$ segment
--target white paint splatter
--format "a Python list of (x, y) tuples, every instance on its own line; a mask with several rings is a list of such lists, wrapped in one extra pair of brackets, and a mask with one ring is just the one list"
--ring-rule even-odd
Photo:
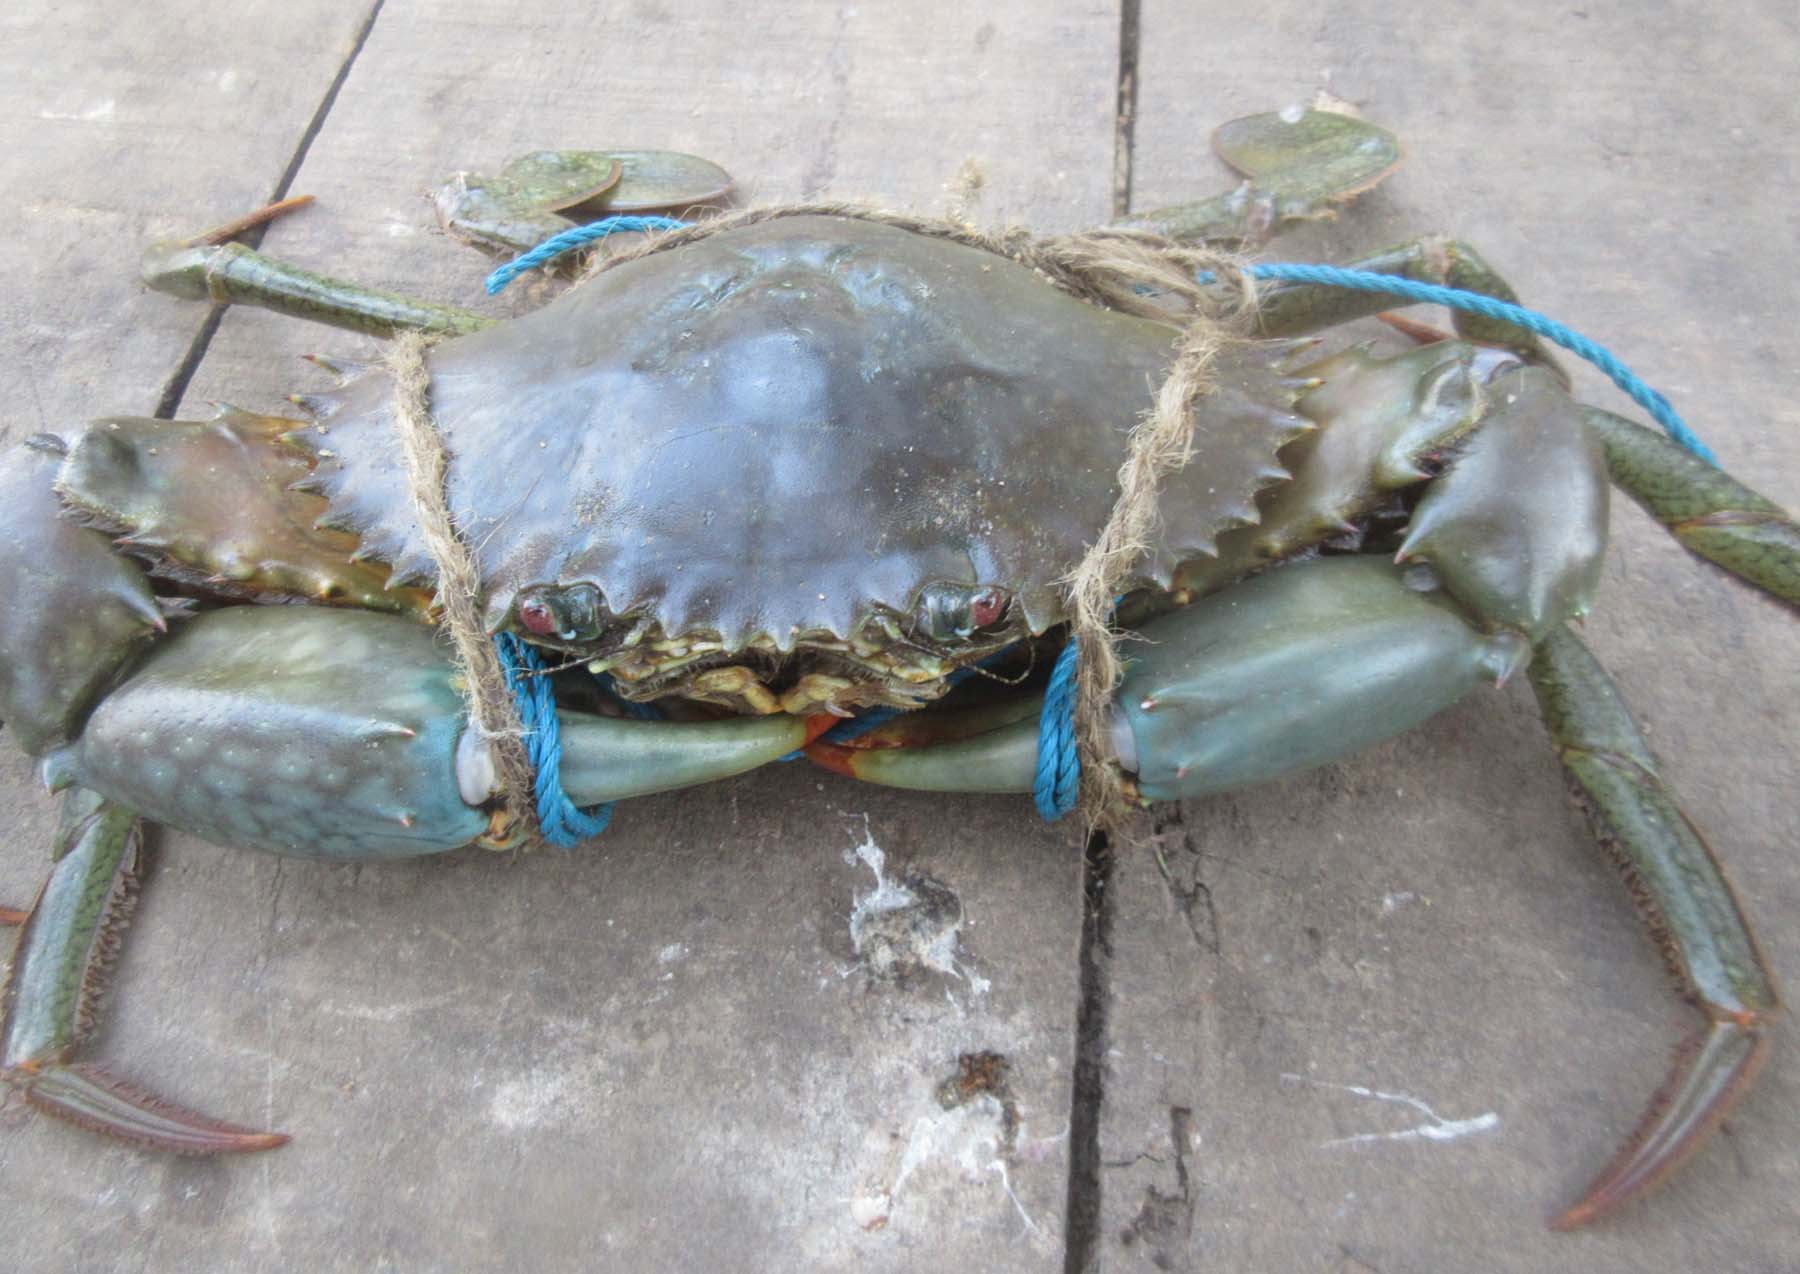
[(688, 955), (689, 949), (685, 943), (676, 942), (667, 945), (659, 950), (656, 957), (659, 963), (666, 965), (677, 962)]
[(988, 1168), (999, 1175), (1003, 1188), (1015, 1207), (1025, 1227), (1025, 1233), (1030, 1234), (1039, 1233), (1039, 1229), (1033, 1221), (1012, 1187), (1006, 1165), (1003, 1160), (996, 1158), (988, 1163)]
[[(885, 876), (885, 853), (876, 842), (865, 814), (863, 840), (845, 852), (846, 862), (862, 861), (872, 871), (876, 882), (875, 890), (854, 899), (849, 926), (854, 947), (860, 955), (871, 931), (882, 917), (921, 903), (918, 894), (903, 884)], [(962, 977), (955, 958), (958, 925), (945, 925), (927, 945), (915, 946), (915, 953), (921, 964), (937, 972), (956, 977)], [(976, 993), (988, 989), (984, 979)]]
[(884, 1227), (888, 1221), (892, 1203), (891, 1197), (884, 1191), (877, 1190), (871, 1193), (857, 1196), (850, 1201), (851, 1217), (860, 1228), (871, 1231)]
[(1001, 1148), (1001, 1121), (1004, 1116), (1000, 1102), (991, 1095), (984, 1094), (951, 1110), (933, 1110), (914, 1121), (892, 1186), (887, 1193), (895, 1201), (915, 1171), (934, 1160), (945, 1160), (957, 1167), (966, 1179), (977, 1179), (986, 1164), (996, 1158)]
[(1363, 1086), (1321, 1081), (1291, 1073), (1282, 1073), (1281, 1078), (1286, 1081), (1301, 1083), (1389, 1103), (1407, 1106), (1425, 1115), (1429, 1122), (1396, 1131), (1362, 1133), (1321, 1142), (1320, 1149), (1379, 1141), (1452, 1141), (1469, 1135), (1497, 1129), (1500, 1122), (1498, 1114), (1491, 1111), (1466, 1119), (1445, 1119), (1423, 1100), (1401, 1093), (1388, 1092)]
[(47, 120), (85, 122), (104, 122), (113, 119), (115, 112), (115, 100), (108, 98), (84, 109), (69, 111), (43, 109), (38, 112), (39, 118)]

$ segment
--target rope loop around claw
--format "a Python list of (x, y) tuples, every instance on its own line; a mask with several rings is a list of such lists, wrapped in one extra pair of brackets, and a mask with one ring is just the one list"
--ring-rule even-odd
[(506, 809), (525, 822), (532, 837), (541, 829), (536, 817), (534, 769), (524, 741), (525, 730), (494, 643), (489, 638), (479, 610), (481, 575), (473, 552), (456, 527), (449, 508), (449, 453), (430, 411), (430, 373), (425, 359), (430, 340), (416, 332), (401, 332), (395, 339), (388, 360), (395, 382), (395, 422), (408, 477), (409, 491), (422, 535), (438, 570), (437, 593), (443, 612), (442, 625), (451, 642), (473, 728), (490, 747), (494, 760), (497, 786)]

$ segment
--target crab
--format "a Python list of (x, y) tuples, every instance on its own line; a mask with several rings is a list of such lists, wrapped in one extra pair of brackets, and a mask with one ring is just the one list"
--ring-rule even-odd
[[(146, 253), (146, 280), (173, 294), (263, 306), (367, 333), (430, 332), (431, 411), (452, 455), (448, 500), (478, 564), (483, 622), (542, 650), (564, 700), (562, 781), (580, 805), (683, 787), (751, 770), (796, 752), (853, 779), (927, 790), (1024, 792), (1034, 785), (1042, 680), (1069, 622), (1063, 583), (1112, 510), (1126, 437), (1170, 363), (1181, 320), (1150, 297), (1127, 313), (1091, 304), (1004, 255), (867, 216), (795, 209), (614, 263), (534, 312), (507, 322), (319, 277), (229, 241), (242, 224)], [(1280, 284), (1261, 295), (1253, 334), (1223, 346), (1198, 409), (1192, 458), (1163, 483), (1158, 529), (1123, 587), (1117, 622), (1135, 636), (1108, 723), (1113, 765), (1142, 802), (1195, 798), (1318, 765), (1403, 731), (1479, 688), (1527, 672), (1570, 780), (1702, 1021), (1632, 1139), (1557, 1224), (1583, 1225), (1652, 1189), (1716, 1128), (1765, 1060), (1778, 997), (1740, 907), (1600, 666), (1569, 628), (1595, 594), (1615, 484), (1705, 558), (1790, 605), (1800, 604), (1800, 531), (1781, 509), (1648, 429), (1572, 399), (1558, 364), (1530, 333), (1496, 320), (1460, 317), (1454, 337), (1401, 322), (1410, 347), (1318, 347), (1313, 332), (1379, 311), (1385, 302), (1312, 285)], [(226, 845), (350, 861), (510, 843), (515, 827), (435, 619), (437, 576), (394, 444), (394, 382), (387, 365), (320, 357), (337, 387), (294, 397), (304, 419), (225, 409), (208, 421), (112, 418), (31, 440), (0, 469), (0, 572), (12, 600), (0, 629), (0, 714), (65, 802), (50, 878), (23, 924), (0, 1023), (0, 1075), (35, 1107), (152, 1148), (199, 1154), (269, 1150), (287, 1138), (188, 1111), (77, 1057), (132, 899), (143, 823), (160, 822)], [(1230, 194), (1141, 217), (1126, 228), (1184, 241), (1249, 247), (1376, 184), (1399, 162), (1394, 138), (1357, 118), (1313, 110), (1249, 117), (1221, 128), (1216, 149), (1246, 177)], [(730, 180), (703, 160), (651, 153), (537, 152), (493, 178), (459, 175), (434, 200), (446, 230), (489, 252), (515, 253), (590, 215), (719, 202)], [(1422, 238), (1356, 264), (1512, 300), (1511, 288), (1466, 244)], [(877, 709), (893, 718), (854, 737), (831, 727)]]

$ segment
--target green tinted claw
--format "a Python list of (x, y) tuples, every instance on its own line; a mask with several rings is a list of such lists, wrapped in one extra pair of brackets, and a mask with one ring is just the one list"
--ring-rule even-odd
[(1377, 184), (1397, 168), (1403, 158), (1399, 143), (1391, 133), (1356, 117), (1332, 111), (1291, 109), (1237, 119), (1221, 127), (1212, 138), (1216, 153), (1247, 179), (1235, 191), (1205, 200), (1161, 209), (1128, 219), (1123, 224), (1187, 240), (1232, 244), (1256, 244), (1293, 222), (1335, 217), (1336, 209)]
[(1402, 570), (1373, 557), (1329, 557), (1282, 567), (1145, 626), (1145, 643), (1126, 647), (1130, 662), (1116, 701), (1130, 732), (1121, 759), (1146, 800), (1171, 800), (1205, 795), (1265, 781), (1344, 757), (1409, 729), (1482, 685), (1502, 684), (1525, 661), (1529, 647), (1514, 633), (1478, 633), (1443, 592), (1421, 591)]
[(95, 1131), (155, 1149), (192, 1154), (247, 1152), (281, 1146), (288, 1137), (215, 1120), (159, 1097), (92, 1064), (69, 1061), (91, 1029), (100, 997), (134, 901), (141, 840), (137, 817), (79, 787), (68, 794), (56, 848), (56, 864), (20, 934), (0, 1018), (0, 1077), (32, 1106)]
[[(430, 628), (395, 616), (306, 606), (242, 606), (207, 612), (185, 623), (98, 704), (75, 743), (52, 754), (46, 768), (55, 783), (91, 788), (147, 817), (220, 844), (349, 861), (441, 853), (473, 842), (489, 831), (494, 769), (479, 734), (466, 728), (466, 705), (446, 646)], [(584, 805), (690, 785), (756, 768), (801, 747), (830, 719), (808, 720), (781, 714), (697, 723), (625, 721), (572, 712), (562, 714), (562, 781), (574, 802)]]
[[(562, 712), (559, 717), (563, 747), (561, 778), (571, 800), (580, 806), (669, 791), (746, 772), (793, 753), (835, 720), (827, 716), (804, 718), (778, 713), (705, 722), (672, 722), (628, 720)], [(473, 744), (473, 733), (464, 737)]]
[(732, 188), (732, 178), (717, 165), (690, 155), (660, 151), (549, 151), (536, 151), (513, 159), (495, 176), (460, 172), (430, 193), (441, 227), (453, 237), (490, 253), (505, 255), (526, 251), (569, 226), (608, 215), (663, 210), (677, 211), (721, 200)]
[(53, 779), (89, 787), (153, 820), (222, 844), (297, 855), (356, 860), (441, 853), (475, 841), (488, 827), (488, 817), (462, 800), (455, 775), (455, 751), (465, 725), (465, 702), (449, 660), (432, 629), (396, 616), (307, 606), (238, 606), (207, 612), (182, 625), (100, 702), (73, 745), (50, 758)]
[(905, 746), (878, 746), (883, 741), (867, 736), (848, 745), (816, 743), (805, 749), (808, 758), (825, 769), (869, 783), (916, 790), (1012, 793), (1031, 792), (1036, 769), (1039, 699), (1021, 701), (1017, 718), (983, 733), (959, 738), (954, 728), (948, 741)]
[(1572, 634), (1559, 628), (1539, 646), (1530, 673), (1537, 700), (1576, 795), (1605, 851), (1619, 866), (1670, 972), (1706, 1020), (1681, 1048), (1671, 1076), (1651, 1102), (1630, 1139), (1576, 1203), (1551, 1223), (1560, 1230), (1582, 1226), (1651, 1191), (1706, 1141), (1749, 1087), (1769, 1049), (1766, 1026), (1779, 1009), (1779, 997), (1740, 907), (1705, 839), (1682, 812), (1611, 680), (1591, 653)]
[[(1393, 565), (1371, 557), (1338, 557), (1289, 565), (1145, 624), (1141, 641), (1127, 644), (1127, 674), (1118, 692), (1112, 734), (1119, 760), (1146, 800), (1175, 800), (1242, 787), (1328, 762), (1406, 730), (1477, 687), (1502, 681), (1519, 667), (1529, 650), (1517, 634), (1479, 634), (1441, 593), (1420, 593)], [(999, 792), (1031, 790), (1036, 771), (1038, 723), (1035, 712), (979, 736), (919, 747), (813, 746), (807, 754), (827, 768), (870, 782), (910, 788)]]

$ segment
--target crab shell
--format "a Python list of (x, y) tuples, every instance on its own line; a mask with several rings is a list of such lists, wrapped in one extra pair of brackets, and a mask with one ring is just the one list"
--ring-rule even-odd
[[(698, 643), (728, 658), (750, 649), (782, 657), (808, 649), (868, 654), (896, 644), (897, 626), (934, 584), (996, 589), (1008, 600), (1010, 639), (1063, 621), (1062, 583), (1110, 513), (1126, 439), (1172, 359), (1175, 326), (1107, 311), (1063, 293), (1028, 268), (980, 250), (852, 218), (794, 217), (743, 228), (622, 264), (525, 317), (430, 350), (432, 412), (452, 456), (448, 504), (479, 560), (489, 626), (513, 625), (520, 596), (535, 588), (597, 587), (606, 611), (680, 655)], [(1254, 522), (1256, 491), (1286, 477), (1275, 451), (1313, 425), (1289, 409), (1307, 383), (1281, 371), (1282, 345), (1237, 343), (1220, 358), (1190, 464), (1167, 483), (1159, 538), (1131, 583), (1167, 587), (1180, 563), (1212, 552), (1221, 530)], [(392, 378), (382, 369), (307, 403), (320, 422), (290, 435), (311, 449), (317, 467), (303, 485), (329, 498), (322, 524), (358, 535), (362, 554), (392, 563), (394, 584), (431, 583), (436, 570), (419, 531), (397, 442)], [(600, 661), (627, 641), (624, 622), (580, 653)], [(937, 649), (938, 673), (984, 648), (972, 641), (967, 650)]]

